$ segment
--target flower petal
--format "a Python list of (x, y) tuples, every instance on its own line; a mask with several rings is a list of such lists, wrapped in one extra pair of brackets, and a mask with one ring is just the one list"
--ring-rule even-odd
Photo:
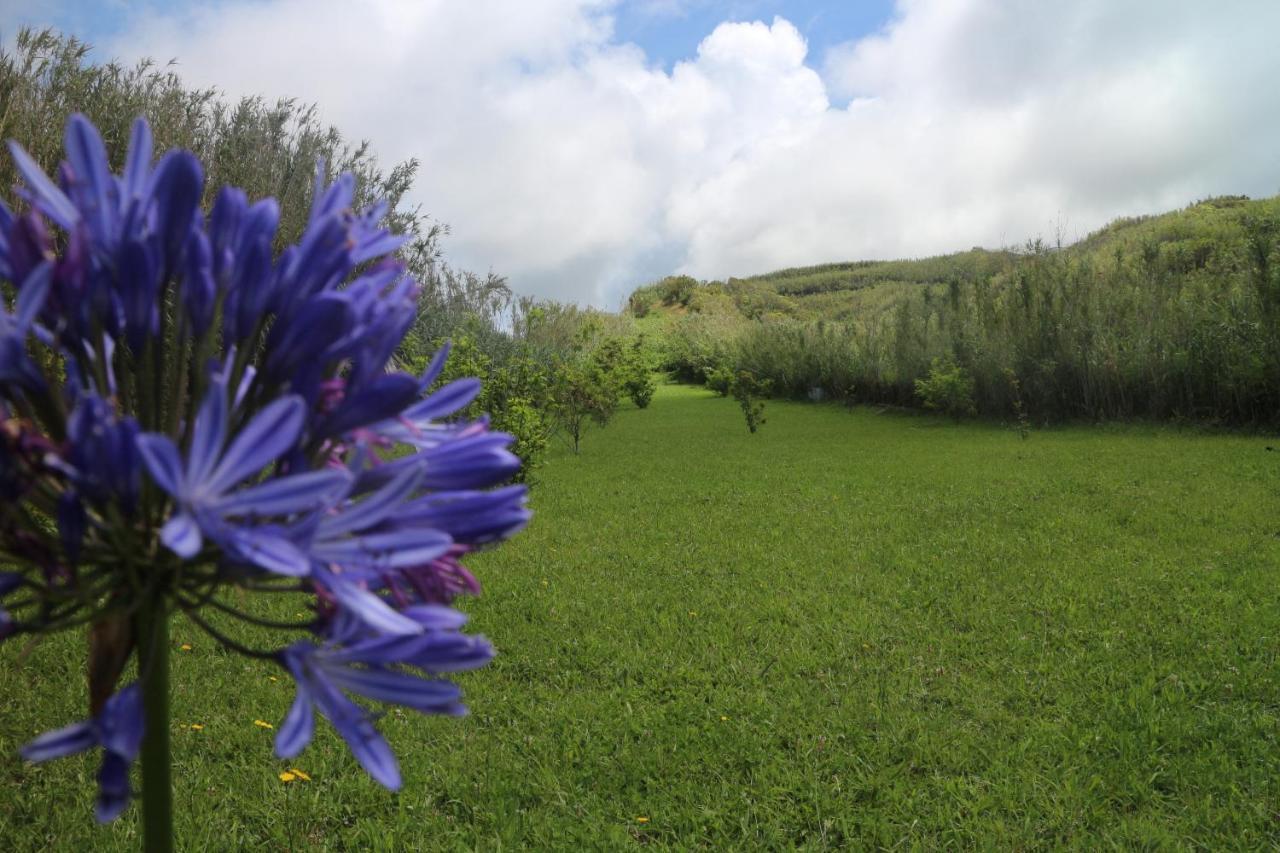
[(293, 703), (277, 733), (274, 744), (275, 752), (278, 757), (289, 759), (297, 756), (311, 741), (314, 731), (314, 716), (311, 693), (304, 680), (304, 672), (300, 664), (295, 663), (290, 654), (286, 652), (287, 665), (297, 682), (297, 692)]
[(56, 223), (68, 231), (72, 230), (81, 218), (79, 212), (63, 192), (53, 183), (36, 162), (23, 148), (14, 141), (9, 141), (9, 150), (21, 175), (32, 193), (35, 201), (40, 210)]
[(461, 695), (461, 689), (450, 681), (421, 678), (401, 672), (377, 668), (333, 667), (325, 671), (331, 681), (340, 688), (370, 699), (406, 706), (426, 713), (447, 711), (456, 708)]
[(353, 475), (345, 469), (325, 469), (290, 476), (275, 478), (230, 494), (208, 505), (211, 509), (225, 516), (253, 514), (261, 516), (282, 515), (331, 506), (346, 492), (353, 480)]
[(470, 404), (480, 392), (482, 383), (476, 378), (462, 378), (454, 381), (444, 386), (420, 402), (405, 410), (403, 416), (413, 421), (426, 420), (434, 420), (452, 414)]
[(341, 606), (369, 627), (386, 634), (405, 635), (422, 633), (423, 629), (419, 623), (397, 612), (383, 599), (371, 591), (326, 572), (323, 582)]
[(38, 763), (78, 753), (98, 745), (98, 737), (91, 722), (82, 721), (40, 735), (20, 748), (19, 753), (24, 760)]
[(305, 419), (305, 405), (300, 397), (292, 394), (272, 402), (262, 409), (240, 432), (225, 453), (220, 463), (208, 482), (208, 493), (220, 494), (278, 459), (296, 444)]
[(140, 195), (145, 189), (150, 167), (153, 147), (152, 136), (148, 122), (140, 117), (133, 122), (123, 178), (123, 187), (126, 197), (131, 199)]
[(68, 121), (64, 137), (64, 143), (73, 184), (73, 192), (80, 203), (79, 207), (100, 246), (108, 247), (113, 236), (112, 227), (113, 219), (118, 210), (118, 204), (111, 198), (117, 191), (114, 177), (110, 171), (104, 144), (96, 128), (83, 114), (75, 113)]
[(108, 823), (120, 816), (128, 805), (132, 794), (129, 782), (129, 770), (131, 761), (113, 753), (108, 752), (103, 754), (103, 759), (98, 774), (99, 793), (95, 803), (95, 817), (98, 823)]
[(436, 558), (447, 552), (453, 541), (447, 534), (434, 529), (414, 528), (359, 536), (350, 538), (317, 542), (311, 547), (312, 556), (324, 563), (337, 563), (351, 567), (368, 566), (391, 568), (418, 565)]
[(136, 440), (136, 446), (151, 476), (162, 489), (171, 495), (178, 496), (183, 494), (184, 479), (181, 461), (177, 449), (168, 437), (156, 434), (140, 434)]
[(295, 545), (283, 536), (273, 533), (267, 528), (234, 528), (226, 525), (219, 533), (218, 540), (230, 553), (242, 560), (274, 573), (296, 577), (308, 576), (311, 572), (311, 560)]
[(200, 529), (194, 517), (185, 511), (180, 511), (168, 520), (161, 529), (160, 536), (162, 543), (177, 555), (186, 559), (194, 557), (201, 549), (203, 542)]
[(381, 489), (356, 503), (347, 506), (338, 514), (324, 518), (318, 526), (317, 535), (326, 538), (350, 532), (369, 528), (382, 521), (406, 501), (423, 479), (423, 466), (407, 468)]

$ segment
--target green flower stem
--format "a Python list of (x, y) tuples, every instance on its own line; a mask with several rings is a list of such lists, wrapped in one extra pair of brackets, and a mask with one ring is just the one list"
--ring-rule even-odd
[(140, 680), (144, 698), (145, 732), (141, 749), (143, 832), (144, 849), (150, 853), (168, 853), (173, 850), (169, 690), (169, 645), (168, 615), (164, 595), (156, 595), (150, 602), (139, 609), (135, 616), (138, 645)]

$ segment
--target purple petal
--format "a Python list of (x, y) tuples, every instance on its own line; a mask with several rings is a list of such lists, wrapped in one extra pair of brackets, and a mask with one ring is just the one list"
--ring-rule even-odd
[(492, 645), (482, 636), (450, 635), (421, 638), (413, 651), (404, 661), (431, 673), (446, 673), (473, 670), (490, 662), (495, 654)]
[(201, 549), (203, 542), (200, 529), (193, 517), (185, 511), (180, 511), (166, 522), (160, 532), (160, 538), (163, 544), (180, 557), (187, 559), (194, 557)]
[(297, 683), (297, 692), (293, 703), (275, 738), (274, 745), (276, 756), (287, 759), (296, 757), (311, 741), (314, 731), (314, 717), (311, 694), (303, 679), (304, 674), (301, 665), (294, 662), (290, 655), (288, 666)]
[(404, 411), (403, 416), (413, 421), (434, 420), (452, 414), (470, 404), (480, 392), (482, 383), (476, 378), (462, 378), (454, 381), (444, 386), (420, 402)]
[(187, 459), (188, 480), (194, 491), (210, 494), (217, 493), (204, 488), (218, 460), (218, 456), (226, 440), (227, 419), (226, 389), (223, 382), (215, 380), (211, 384), (194, 419), (191, 443)]
[(98, 745), (98, 739), (91, 722), (84, 721), (42, 734), (20, 748), (19, 753), (23, 759), (37, 763), (77, 753)]
[(519, 469), (521, 460), (505, 448), (512, 440), (511, 436), (501, 433), (488, 433), (471, 438), (462, 439), (426, 451), (428, 463), (425, 487), (435, 490), (469, 489), (493, 485), (509, 477)]
[(165, 254), (165, 269), (171, 274), (178, 269), (183, 249), (198, 211), (204, 185), (203, 168), (191, 152), (174, 149), (163, 156), (151, 178), (150, 192), (155, 200)]
[(147, 244), (137, 240), (130, 240), (121, 247), (119, 265), (119, 278), (122, 283), (120, 290), (126, 319), (127, 339), (134, 352), (140, 352), (147, 337), (153, 333), (158, 315), (156, 301), (160, 270)]
[(322, 538), (328, 538), (352, 531), (366, 529), (378, 524), (405, 502), (422, 481), (424, 473), (422, 467), (407, 468), (383, 488), (354, 504), (349, 505), (340, 512), (321, 521), (316, 534)]
[(399, 415), (418, 395), (418, 380), (404, 374), (389, 374), (376, 377), (347, 399), (320, 425), (319, 431), (326, 436), (340, 435), (359, 426), (376, 423)]
[(78, 113), (71, 116), (65, 131), (64, 144), (75, 187), (84, 191), (74, 193), (80, 202), (80, 208), (98, 241), (106, 245), (111, 238), (112, 224), (116, 206), (111, 198), (116, 188), (108, 163), (104, 144), (96, 128), (84, 115)]
[(433, 384), (443, 370), (451, 348), (451, 342), (446, 341), (435, 354), (419, 381), (421, 390), (425, 391)]
[(141, 689), (135, 681), (117, 692), (107, 701), (99, 718), (102, 732), (101, 745), (107, 750), (129, 761), (133, 760), (139, 752), (144, 731), (142, 698)]
[(131, 198), (139, 196), (145, 189), (152, 153), (152, 137), (148, 122), (140, 116), (133, 124), (124, 173), (124, 189), (126, 197)]
[(210, 504), (211, 509), (225, 516), (253, 514), (261, 516), (290, 514), (332, 505), (345, 494), (353, 480), (353, 475), (345, 469), (327, 469), (273, 479), (230, 494)]
[(79, 212), (63, 192), (52, 182), (35, 161), (23, 148), (14, 141), (9, 141), (9, 148), (19, 172), (34, 196), (38, 207), (51, 219), (66, 230), (71, 231), (80, 220)]
[(171, 495), (178, 496), (184, 493), (184, 480), (180, 458), (177, 450), (172, 441), (165, 436), (147, 433), (138, 436), (135, 444), (151, 476), (162, 489)]
[(33, 268), (23, 281), (19, 289), (15, 309), (15, 320), (17, 325), (24, 333), (32, 324), (43, 307), (49, 291), (53, 268), (52, 262), (46, 260)]
[(428, 713), (436, 709), (444, 710), (456, 705), (461, 696), (461, 689), (449, 681), (420, 678), (406, 673), (382, 669), (367, 669), (348, 667), (334, 667), (325, 671), (333, 683), (343, 689), (370, 699), (401, 705)]
[(398, 790), (401, 785), (401, 778), (397, 762), (387, 743), (377, 731), (366, 713), (331, 685), (321, 682), (316, 685), (316, 703), (348, 745), (353, 755), (370, 776), (390, 790)]
[(373, 239), (361, 242), (352, 252), (352, 262), (359, 264), (376, 257), (392, 253), (407, 241), (407, 235), (399, 235), (384, 231)]
[(295, 545), (284, 537), (264, 529), (246, 528), (223, 530), (219, 541), (236, 557), (271, 572), (288, 576), (301, 577), (311, 574), (311, 560)]
[(422, 633), (423, 629), (419, 623), (395, 611), (381, 597), (370, 591), (330, 574), (324, 580), (325, 585), (343, 607), (365, 624), (374, 629), (388, 634), (405, 635)]
[(372, 564), (390, 568), (413, 566), (428, 562), (446, 553), (453, 543), (451, 537), (435, 529), (415, 528), (367, 535), (345, 539), (317, 542), (312, 549), (313, 556), (323, 562), (363, 566)]
[(305, 405), (300, 397), (291, 395), (272, 402), (265, 407), (242, 429), (224, 455), (221, 462), (213, 473), (208, 484), (209, 494), (220, 494), (278, 459), (296, 444), (305, 419)]
[(465, 625), (468, 620), (466, 614), (447, 606), (435, 604), (420, 604), (404, 609), (403, 614), (419, 622), (426, 629), (436, 631), (456, 631)]
[(131, 762), (113, 753), (105, 753), (98, 774), (99, 793), (95, 803), (95, 817), (98, 823), (107, 824), (120, 816), (128, 805), (132, 794), (129, 782), (129, 770)]

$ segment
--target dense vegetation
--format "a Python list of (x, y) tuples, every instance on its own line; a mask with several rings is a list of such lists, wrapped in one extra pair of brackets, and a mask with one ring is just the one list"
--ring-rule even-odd
[(1280, 198), (1261, 200), (1229, 197), (1207, 200), (1162, 216), (1120, 220), (1069, 248), (1032, 243), (1019, 253), (970, 252), (918, 261), (832, 265), (725, 282), (699, 283), (682, 276), (637, 290), (629, 302), (630, 313), (662, 341), (665, 366), (684, 379), (702, 382), (717, 369), (746, 370), (772, 382), (775, 394), (911, 406), (928, 402), (919, 392), (949, 377), (953, 388), (970, 388), (970, 396), (947, 410), (1036, 421), (1148, 417), (1240, 424), (1280, 424)]
[[(302, 758), (273, 765), (262, 756), (285, 713), (293, 693), (287, 679), (189, 636), (176, 637), (174, 715), (179, 836), (188, 848), (617, 849), (640, 843), (679, 849), (1037, 847), (1253, 849), (1278, 845), (1280, 610), (1273, 605), (1280, 550), (1274, 509), (1280, 469), (1264, 438), (1139, 426), (1050, 428), (1026, 443), (997, 426), (774, 401), (766, 428), (749, 435), (734, 402), (691, 387), (664, 386), (645, 412), (628, 406), (577, 455), (556, 445), (533, 493), (534, 525), (506, 546), (471, 562), (486, 591), (466, 608), (500, 653), (491, 666), (461, 678), (473, 716), (457, 721), (391, 712), (380, 724), (401, 757), (407, 787), (392, 797), (362, 774), (327, 724)], [(17, 760), (15, 747), (50, 722), (83, 714), (82, 645), (64, 634), (31, 649), (0, 645), (0, 834), (12, 849), (127, 849), (136, 845), (137, 810), (105, 829), (88, 821), (92, 756), (32, 767)], [(297, 607), (283, 600), (266, 616), (292, 618)], [(226, 619), (226, 627), (247, 643), (254, 629)], [(284, 783), (276, 775), (293, 766), (311, 778)], [(55, 678), (68, 690), (35, 689)]]

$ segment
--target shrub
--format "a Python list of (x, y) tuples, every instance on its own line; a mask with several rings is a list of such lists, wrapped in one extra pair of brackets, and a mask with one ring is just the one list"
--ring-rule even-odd
[(639, 409), (647, 408), (656, 390), (656, 385), (648, 358), (644, 350), (644, 340), (637, 338), (626, 353), (623, 372), (623, 391)]
[(596, 363), (588, 358), (562, 362), (554, 369), (552, 384), (552, 397), (557, 421), (576, 454), (580, 451), (580, 441), (589, 424), (606, 425), (616, 410), (619, 399), (619, 387), (615, 380)]
[(441, 384), (466, 376), (474, 376), (482, 380), (481, 394), (462, 411), (469, 419), (488, 414), (493, 429), (510, 434), (516, 438), (511, 449), (524, 463), (513, 479), (517, 482), (532, 482), (536, 471), (543, 463), (553, 427), (552, 415), (553, 401), (550, 377), (546, 369), (525, 350), (518, 347), (503, 351), (486, 351), (474, 337), (463, 335), (453, 340), (450, 357), (440, 379)]
[(749, 371), (741, 370), (734, 375), (731, 385), (731, 393), (738, 402), (743, 412), (749, 431), (754, 434), (760, 426), (764, 424), (764, 398), (772, 391), (772, 383), (768, 380), (762, 380)]
[(915, 385), (916, 392), (926, 408), (944, 412), (957, 421), (964, 415), (977, 414), (973, 398), (975, 386), (974, 380), (967, 370), (947, 360), (935, 359), (926, 378), (916, 380)]
[(706, 373), (706, 386), (720, 396), (725, 397), (730, 395), (734, 380), (734, 374), (732, 368), (725, 366), (713, 368)]

